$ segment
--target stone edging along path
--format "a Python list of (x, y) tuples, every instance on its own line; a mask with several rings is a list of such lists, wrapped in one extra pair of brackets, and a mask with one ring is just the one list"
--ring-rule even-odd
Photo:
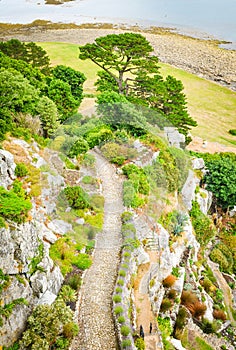
[(103, 191), (103, 195), (105, 199), (104, 208), (104, 220), (103, 231), (97, 235), (93, 263), (90, 269), (86, 272), (81, 291), (78, 320), (79, 326), (79, 333), (72, 343), (71, 350), (117, 350), (116, 337), (112, 314), (112, 295), (116, 278), (120, 258), (119, 255), (122, 241), (121, 234), (121, 223), (120, 216), (123, 211), (122, 188), (122, 179), (117, 175), (114, 167), (98, 153), (92, 152), (96, 159), (96, 163), (97, 173), (102, 182)]

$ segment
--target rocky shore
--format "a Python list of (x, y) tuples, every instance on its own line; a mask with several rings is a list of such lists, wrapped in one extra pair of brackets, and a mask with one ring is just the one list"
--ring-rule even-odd
[[(236, 51), (223, 49), (219, 47), (215, 41), (198, 39), (192, 38), (164, 30), (154, 33), (147, 30), (142, 32), (153, 46), (155, 53), (159, 58), (161, 62), (167, 63), (195, 74), (202, 77), (212, 80), (233, 90), (236, 91)], [(37, 27), (30, 27), (26, 30), (6, 31), (0, 40), (8, 40), (11, 38), (17, 38), (22, 41), (46, 42), (68, 42), (83, 45), (88, 42), (92, 42), (99, 36), (104, 36), (110, 33), (123, 33), (124, 29), (104, 29), (103, 27), (93, 28), (69, 29), (48, 29)], [(132, 31), (128, 29), (125, 31)]]

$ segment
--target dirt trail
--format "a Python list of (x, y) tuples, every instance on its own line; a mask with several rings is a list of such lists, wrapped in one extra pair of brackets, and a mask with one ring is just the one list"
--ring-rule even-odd
[[(135, 283), (134, 293), (135, 297), (135, 303), (137, 314), (137, 327), (143, 326), (145, 337), (144, 336), (145, 346), (145, 350), (158, 350), (162, 349), (158, 345), (160, 341), (159, 335), (157, 333), (157, 328), (155, 318), (152, 311), (149, 296), (148, 294), (144, 294), (140, 289), (141, 283), (143, 279), (149, 273), (150, 267), (150, 263), (139, 266), (138, 271), (137, 277)], [(156, 256), (156, 252), (149, 251), (150, 262), (156, 262), (157, 257)], [(152, 323), (152, 332), (150, 335), (150, 323)]]

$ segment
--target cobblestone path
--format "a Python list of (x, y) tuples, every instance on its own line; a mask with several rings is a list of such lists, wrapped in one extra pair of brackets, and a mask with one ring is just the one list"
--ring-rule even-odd
[(111, 310), (112, 296), (115, 281), (119, 262), (119, 254), (121, 243), (121, 235), (120, 231), (121, 225), (120, 216), (123, 210), (122, 197), (122, 180), (116, 173), (114, 167), (107, 162), (100, 154), (92, 152), (96, 159), (96, 164), (98, 176), (102, 180), (103, 194), (105, 199), (104, 210), (104, 220), (103, 231), (97, 235), (93, 263), (91, 267), (86, 273), (81, 291), (81, 296), (78, 319), (79, 323), (79, 335), (74, 339), (71, 350), (116, 350), (116, 340), (114, 327)]

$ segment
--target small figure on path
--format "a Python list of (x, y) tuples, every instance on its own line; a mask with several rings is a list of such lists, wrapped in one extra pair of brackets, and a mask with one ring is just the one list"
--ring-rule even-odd
[(152, 323), (150, 321), (150, 335), (152, 332)]
[(140, 325), (140, 338), (141, 336), (144, 340), (144, 332), (143, 327), (144, 326)]

